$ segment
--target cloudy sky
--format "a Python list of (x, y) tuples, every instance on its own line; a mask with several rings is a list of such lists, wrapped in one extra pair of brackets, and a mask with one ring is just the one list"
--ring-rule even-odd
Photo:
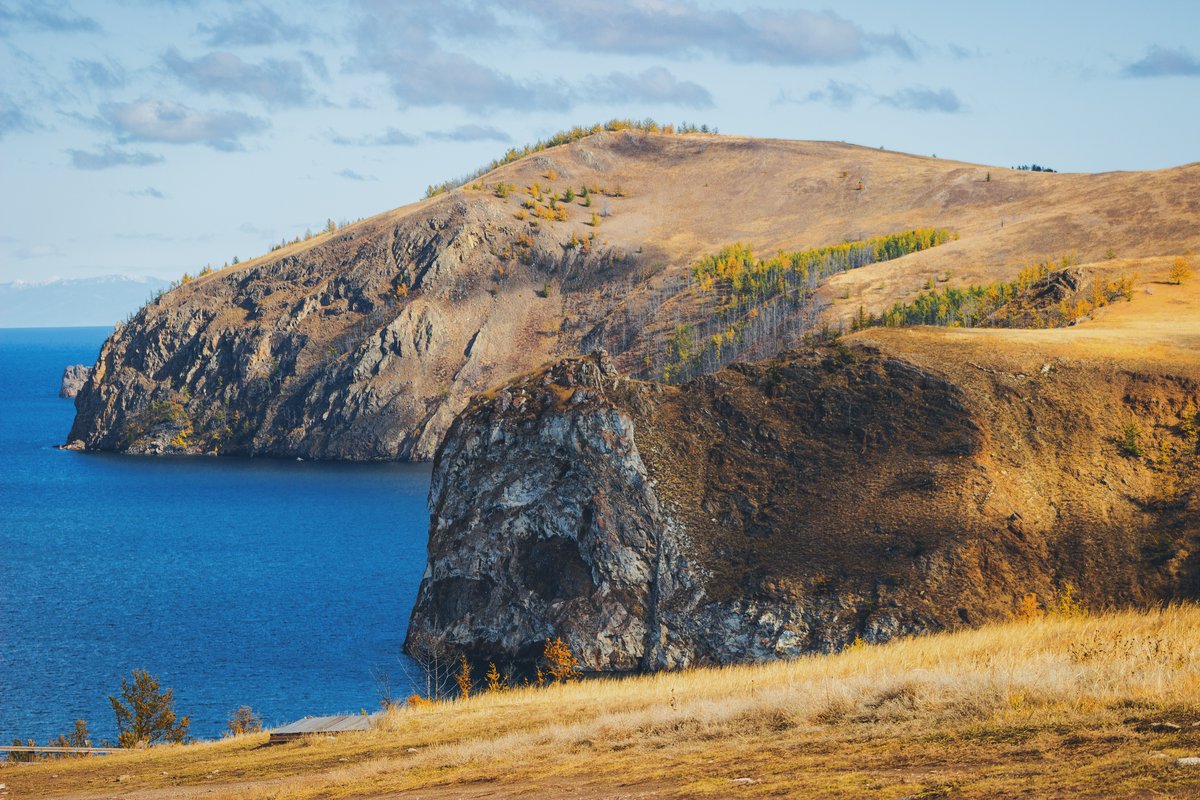
[(702, 0), (324, 0), (264, 3), (130, 0), (75, 2), (0, 0), (0, 281), (123, 274), (168, 277), (264, 252), (271, 243), (323, 227), (325, 220), (363, 217), (419, 199), (428, 184), (468, 172), (508, 148), (571, 126), (620, 116), (706, 123), (726, 133), (804, 139), (831, 139), (1003, 166), (1035, 162), (1069, 172), (1159, 168), (1200, 160), (1200, 4), (1073, 2), (950, 3), (867, 0), (824, 6), (773, 0), (706, 2)]

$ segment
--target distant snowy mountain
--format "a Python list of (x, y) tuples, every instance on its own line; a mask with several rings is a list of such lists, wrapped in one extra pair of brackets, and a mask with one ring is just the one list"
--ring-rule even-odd
[(122, 320), (131, 312), (136, 310), (159, 290), (168, 286), (168, 282), (155, 278), (111, 275), (94, 278), (58, 279), (42, 282), (18, 281), (0, 284), (0, 327), (66, 327), (111, 325)]

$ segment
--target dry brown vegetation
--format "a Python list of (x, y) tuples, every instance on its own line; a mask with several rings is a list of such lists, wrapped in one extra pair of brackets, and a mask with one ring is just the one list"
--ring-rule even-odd
[(21, 797), (272, 798), (560, 796), (581, 797), (774, 797), (985, 798), (1005, 796), (1072, 797), (1200, 797), (1200, 768), (1176, 765), (1177, 759), (1200, 755), (1200, 608), (1188, 606), (1090, 617), (1053, 616), (951, 634), (930, 636), (766, 665), (699, 670), (478, 694), (468, 700), (394, 709), (376, 731), (264, 748), (265, 734), (88, 759), (0, 768), (0, 779)]

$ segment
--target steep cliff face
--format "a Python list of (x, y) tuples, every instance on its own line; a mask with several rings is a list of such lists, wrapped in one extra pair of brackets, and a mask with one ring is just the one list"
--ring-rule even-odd
[[(546, 636), (562, 636), (591, 670), (615, 671), (769, 659), (837, 649), (860, 637), (870, 642), (1005, 617), (1027, 591), (1050, 599), (1070, 585), (1095, 608), (1200, 595), (1194, 409), (1199, 397), (1194, 369), (1090, 362), (1028, 353), (1019, 368), (982, 350), (961, 349), (943, 370), (865, 343), (806, 350), (757, 364), (741, 365), (671, 388), (617, 376), (604, 356), (565, 360), (476, 399), (453, 424), (437, 457), (431, 494), (429, 562), (410, 625), (410, 639), (439, 639), (479, 660), (529, 662)], [(1126, 418), (1139, 420), (1138, 454), (1121, 444)]]
[(563, 250), (555, 238), (560, 232), (529, 236), (519, 222), (484, 200), (458, 197), (435, 200), (419, 214), (361, 225), (287, 257), (197, 278), (147, 306), (104, 344), (94, 372), (76, 399), (77, 416), (68, 440), (70, 447), (143, 453), (185, 452), (276, 455), (359, 460), (431, 458), (442, 433), (466, 398), (513, 372), (528, 368), (555, 353), (565, 302), (543, 290), (550, 280), (569, 281), (571, 274), (609, 268), (614, 254), (598, 245), (587, 252)]

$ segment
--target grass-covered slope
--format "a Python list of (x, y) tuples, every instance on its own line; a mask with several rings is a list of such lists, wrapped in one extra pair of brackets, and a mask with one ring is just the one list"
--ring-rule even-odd
[(1177, 760), (1200, 755), (1200, 608), (1189, 606), (1147, 612), (1016, 622), (759, 666), (698, 670), (479, 695), (465, 701), (394, 710), (378, 730), (264, 748), (265, 735), (96, 758), (0, 768), (0, 780), (21, 798), (236, 798), (250, 800), (318, 798), (647, 797), (756, 797), (987, 798), (1020, 796), (1133, 798), (1200, 797), (1200, 767), (1177, 766)]

